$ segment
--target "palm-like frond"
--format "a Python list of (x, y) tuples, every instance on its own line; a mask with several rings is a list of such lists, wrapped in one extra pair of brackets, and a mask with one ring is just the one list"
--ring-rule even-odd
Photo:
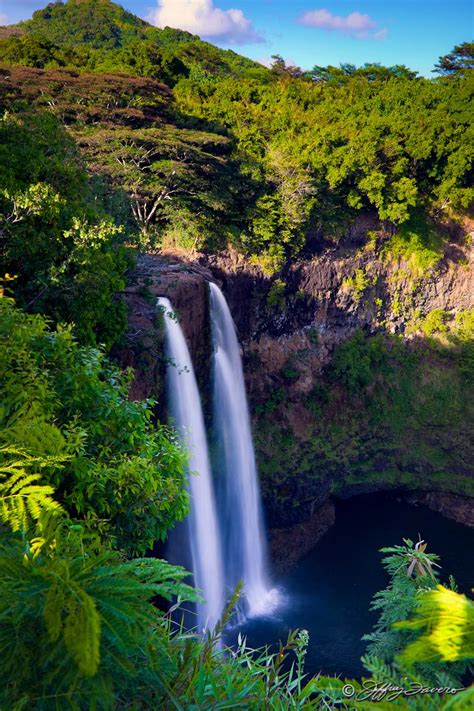
[(0, 450), (0, 457), (5, 461), (0, 461), (0, 521), (6, 524), (14, 531), (25, 531), (45, 513), (59, 513), (63, 508), (53, 498), (54, 490), (51, 486), (41, 483), (41, 475), (37, 470), (45, 466), (58, 466), (63, 460), (56, 458), (46, 458), (32, 457), (23, 451), (3, 446)]

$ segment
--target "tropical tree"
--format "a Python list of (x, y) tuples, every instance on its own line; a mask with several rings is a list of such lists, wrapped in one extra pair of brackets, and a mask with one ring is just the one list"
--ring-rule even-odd
[(474, 42), (466, 42), (455, 46), (453, 50), (449, 54), (441, 56), (433, 71), (443, 75), (450, 76), (467, 73), (474, 68)]

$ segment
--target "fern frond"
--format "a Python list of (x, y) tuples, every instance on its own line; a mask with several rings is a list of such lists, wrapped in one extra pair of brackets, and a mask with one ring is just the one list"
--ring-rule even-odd
[(395, 627), (414, 630), (424, 630), (424, 634), (404, 649), (400, 656), (400, 660), (410, 665), (420, 662), (438, 660), (449, 662), (474, 659), (474, 602), (468, 599), (465, 595), (457, 593), (438, 584), (435, 590), (425, 592), (418, 600), (414, 618), (410, 620), (396, 623)]
[(43, 513), (57, 514), (62, 511), (61, 505), (53, 499), (54, 489), (49, 485), (40, 483), (41, 479), (40, 474), (27, 470), (30, 465), (40, 466), (40, 459), (32, 457), (13, 448), (0, 448), (0, 454), (18, 457), (0, 465), (0, 521), (6, 524), (14, 531), (27, 531), (32, 522), (37, 522)]
[(64, 624), (64, 641), (67, 648), (77, 665), (85, 676), (93, 676), (97, 671), (100, 659), (100, 643), (101, 621), (94, 600), (83, 590), (78, 589), (74, 601), (69, 600), (69, 613)]
[(441, 710), (443, 711), (465, 711), (474, 708), (474, 685), (447, 699)]
[(53, 584), (49, 589), (47, 593), (44, 609), (44, 617), (48, 633), (51, 641), (54, 642), (58, 640), (61, 634), (63, 624), (62, 620), (63, 612), (65, 605), (65, 591), (57, 584)]

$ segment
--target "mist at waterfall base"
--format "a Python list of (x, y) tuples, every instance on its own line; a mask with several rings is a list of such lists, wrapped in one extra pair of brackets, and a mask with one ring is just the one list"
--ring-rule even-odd
[(474, 530), (453, 521), (423, 506), (414, 506), (397, 499), (395, 493), (360, 496), (336, 503), (336, 522), (315, 547), (290, 573), (274, 577), (274, 582), (285, 590), (285, 601), (271, 617), (249, 620), (237, 630), (228, 632), (225, 642), (231, 646), (236, 642), (238, 632), (247, 637), (248, 645), (254, 648), (269, 645), (271, 650), (276, 650), (278, 640), (285, 640), (290, 630), (307, 628), (310, 640), (306, 660), (305, 671), (309, 674), (323, 673), (345, 677), (361, 677), (365, 672), (359, 658), (365, 653), (366, 643), (360, 638), (370, 632), (377, 619), (377, 614), (369, 609), (373, 594), (387, 586), (389, 578), (382, 566), (380, 548), (401, 544), (404, 537), (416, 541), (419, 533), (428, 544), (428, 551), (440, 555), (440, 581), (448, 584), (450, 573), (454, 576), (460, 591), (469, 594), (474, 582), (472, 575), (472, 553), (474, 549)]

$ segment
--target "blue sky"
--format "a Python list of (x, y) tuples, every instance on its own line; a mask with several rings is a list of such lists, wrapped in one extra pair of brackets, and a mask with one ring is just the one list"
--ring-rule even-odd
[[(474, 24), (473, 0), (297, 0), (174, 0), (125, 0), (122, 4), (129, 10), (159, 26), (168, 25), (187, 29), (222, 47), (230, 47), (251, 58), (266, 61), (273, 54), (279, 53), (288, 61), (309, 69), (315, 64), (325, 65), (346, 62), (360, 64), (373, 61), (388, 65), (405, 64), (428, 76), (439, 56), (450, 51), (454, 45), (472, 39)], [(0, 0), (0, 23), (13, 22), (30, 17), (34, 10), (45, 5), (45, 0)]]

